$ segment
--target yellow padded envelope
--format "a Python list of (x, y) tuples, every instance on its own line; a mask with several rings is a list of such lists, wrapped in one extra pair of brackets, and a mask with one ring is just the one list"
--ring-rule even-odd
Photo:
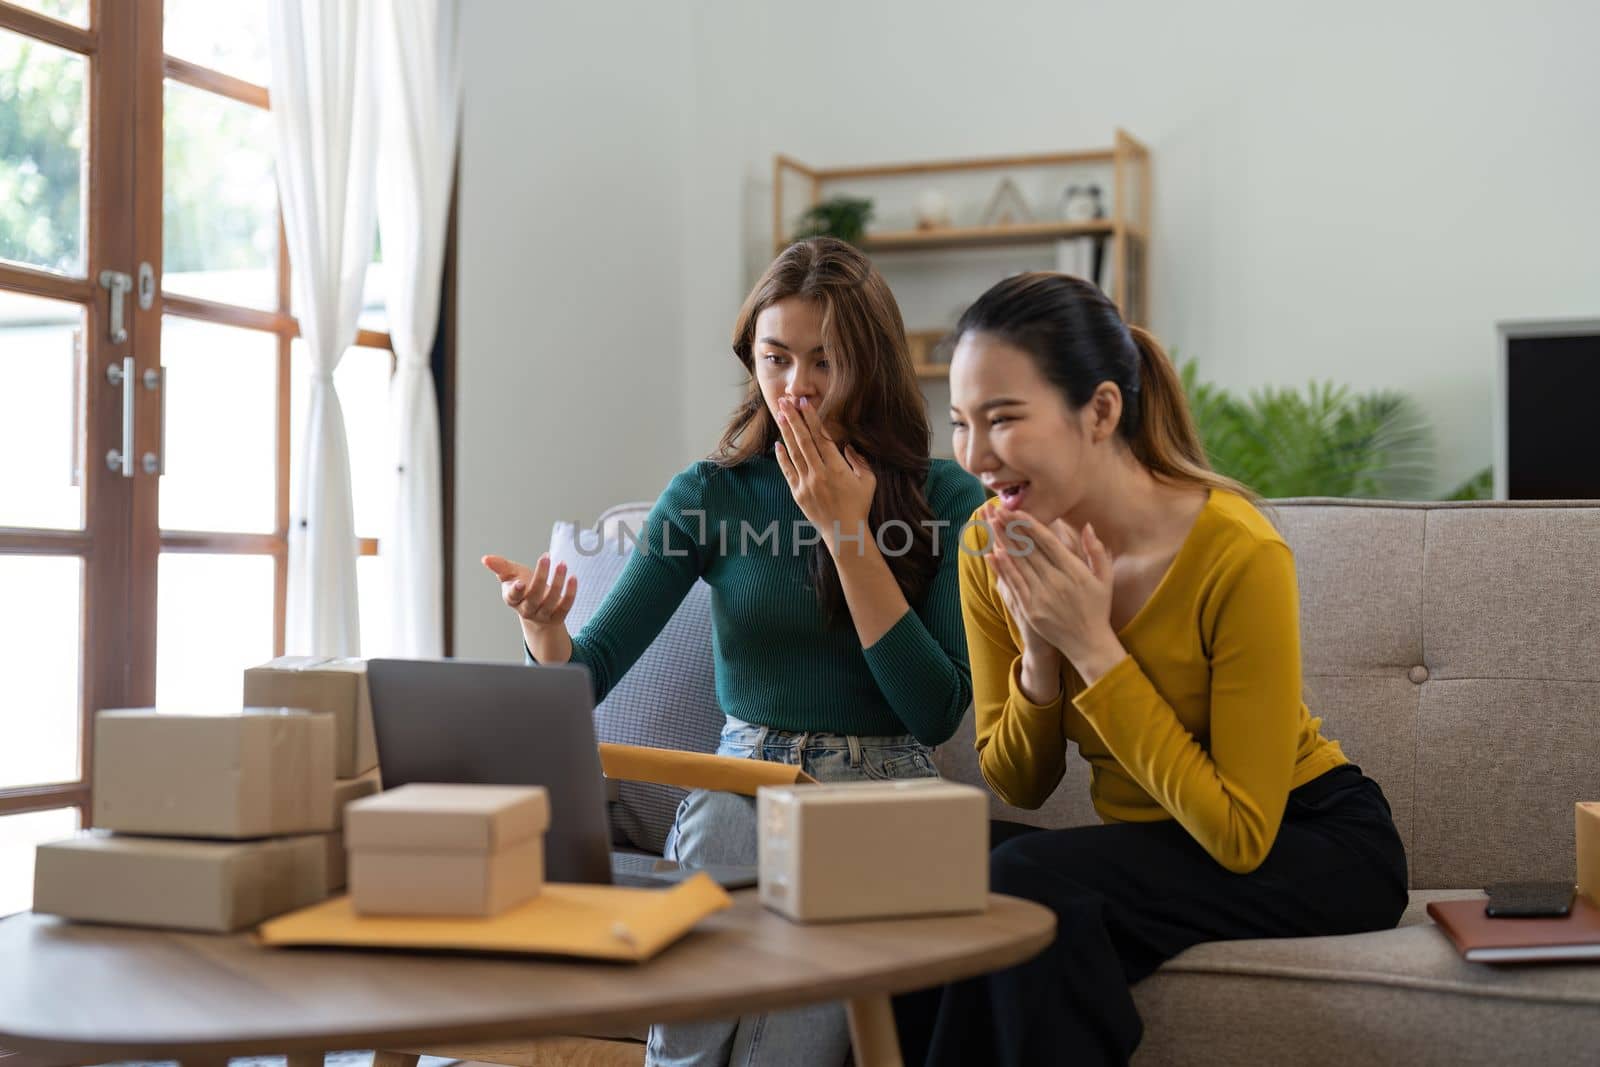
[(492, 918), (378, 917), (356, 915), (344, 895), (266, 922), (258, 929), (258, 942), (268, 946), (313, 946), (472, 951), (553, 955), (633, 962), (646, 961), (683, 936), (702, 919), (731, 905), (728, 893), (702, 872), (669, 889), (646, 889), (609, 886), (547, 883), (538, 897)]
[(797, 766), (755, 759), (711, 755), (641, 746), (601, 743), (598, 747), (605, 778), (735, 793), (754, 797), (759, 787), (816, 782)]

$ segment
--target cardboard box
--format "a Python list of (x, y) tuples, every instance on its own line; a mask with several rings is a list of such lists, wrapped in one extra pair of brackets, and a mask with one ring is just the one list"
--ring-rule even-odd
[(543, 835), (539, 835), (497, 852), (383, 852), (352, 850), (348, 853), (350, 897), (355, 911), (360, 915), (492, 917), (539, 896), (544, 880)]
[(243, 703), (248, 706), (303, 708), (333, 714), (336, 726), (335, 777), (345, 779), (360, 777), (378, 765), (365, 660), (351, 658), (281, 657), (244, 672)]
[(227, 712), (200, 714), (175, 713), (159, 709), (121, 709), (101, 711), (96, 718), (92, 825), (125, 833), (234, 839), (322, 832), (332, 829), (334, 723), (329, 715), (298, 710), (249, 708)]
[(381, 780), (379, 771), (375, 769), (357, 778), (336, 780), (333, 787), (332, 800), (333, 805), (332, 826), (335, 831), (342, 830), (344, 823), (344, 810), (349, 803), (362, 798), (373, 795), (381, 791)]
[(348, 885), (348, 859), (342, 831), (336, 831), (320, 836), (324, 844), (325, 864), (325, 886), (327, 893), (331, 895), (341, 891)]
[(543, 787), (413, 784), (352, 802), (346, 809), (344, 835), (348, 853), (351, 905), (362, 915), (437, 915), (492, 916), (538, 895), (544, 881), (544, 835), (549, 823), (548, 793)]
[(802, 787), (764, 787), (758, 792), (759, 892), (763, 905), (794, 920), (806, 922), (980, 912), (988, 906), (988, 800), (983, 790), (934, 778), (888, 782), (827, 783)]
[(37, 847), (33, 910), (77, 920), (227, 933), (317, 902), (327, 896), (323, 837), (301, 836), (245, 842), (225, 842), (130, 836), (93, 830)]
[(1593, 903), (1600, 907), (1600, 801), (1578, 803), (1575, 810), (1577, 882), (1578, 892), (1584, 895)]
[(375, 769), (357, 778), (335, 781), (333, 792), (333, 832), (325, 835), (326, 851), (327, 887), (330, 894), (344, 889), (348, 882), (348, 865), (343, 832), (345, 807), (355, 800), (378, 793), (381, 789), (380, 770)]

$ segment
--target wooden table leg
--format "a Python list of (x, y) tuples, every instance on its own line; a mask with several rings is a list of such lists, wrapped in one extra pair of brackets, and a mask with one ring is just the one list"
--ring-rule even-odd
[(375, 1050), (373, 1054), (372, 1067), (416, 1067), (420, 1059), (420, 1054), (396, 1051)]
[(904, 1067), (889, 995), (878, 995), (850, 1000), (847, 1005), (848, 1022), (856, 1067)]

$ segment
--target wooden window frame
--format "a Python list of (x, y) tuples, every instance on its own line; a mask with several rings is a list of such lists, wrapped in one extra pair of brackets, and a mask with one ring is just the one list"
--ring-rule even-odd
[[(104, 218), (113, 197), (124, 198), (117, 208), (126, 212), (128, 187), (138, 188), (133, 214), (139, 244), (161, 278), (162, 182), (134, 184), (133, 175), (162, 174), (158, 158), (164, 150), (165, 85), (168, 80), (250, 106), (270, 109), (267, 88), (165, 53), (161, 33), (162, 0), (90, 0), (90, 26), (79, 27), (0, 1), (0, 29), (12, 30), (87, 57), (92, 81), (120, 82), (140, 98), (134, 130), (112, 135), (112, 148), (130, 159), (132, 175), (116, 167), (111, 181), (91, 182), (86, 218)], [(285, 649), (291, 433), (290, 417), (292, 343), (301, 331), (291, 312), (291, 271), (279, 204), (275, 309), (261, 310), (161, 292), (159, 313), (145, 317), (143, 329), (157, 331), (153, 351), (158, 352), (161, 319), (168, 316), (273, 334), (275, 340), (277, 397), (274, 526), (272, 533), (230, 533), (155, 529), (154, 560), (162, 551), (269, 557), (274, 560), (274, 654), (282, 655)], [(93, 717), (109, 693), (154, 694), (155, 628), (149, 625), (147, 667), (128, 671), (120, 664), (84, 661), (79, 781), (0, 788), (0, 816), (70, 807), (78, 809), (82, 826), (90, 823)], [(456, 337), (456, 193), (453, 189), (445, 251), (444, 290), (433, 361), (440, 407), (444, 573), (444, 652), (450, 656), (453, 644), (454, 461)], [(84, 304), (86, 327), (93, 328), (104, 296), (90, 282), (97, 259), (86, 241), (84, 278), (73, 278), (19, 265), (0, 263), (0, 281), (29, 294)], [(85, 558), (106, 530), (90, 525), (79, 531), (1, 530), (9, 549), (31, 554), (65, 554)], [(91, 142), (103, 152), (103, 92), (103, 85), (86, 90)], [(156, 574), (133, 565), (127, 599), (154, 604)], [(360, 329), (354, 345), (389, 350), (392, 375), (395, 357), (390, 333)], [(101, 49), (101, 33), (135, 38), (132, 50), (115, 50), (115, 63)], [(377, 538), (360, 538), (359, 555), (376, 556), (380, 548)], [(154, 485), (133, 508), (136, 528), (139, 507), (154, 509)], [(134, 316), (136, 343), (153, 344)], [(83, 648), (93, 644), (86, 627), (79, 640)], [(127, 657), (138, 662), (139, 650), (126, 646)], [(100, 641), (101, 646), (123, 648), (114, 641)]]

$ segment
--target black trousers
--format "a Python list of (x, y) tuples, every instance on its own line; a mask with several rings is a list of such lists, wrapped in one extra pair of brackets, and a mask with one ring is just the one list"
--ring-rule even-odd
[(1032, 960), (1002, 972), (896, 998), (895, 1012), (906, 1064), (965, 1065), (1127, 1064), (1143, 1032), (1129, 987), (1187, 948), (1207, 940), (1328, 935), (1392, 928), (1407, 906), (1407, 861), (1382, 790), (1351, 763), (1331, 770), (1290, 793), (1281, 829), (1265, 862), (1250, 874), (1233, 874), (1221, 866), (1175, 821), (1044, 830), (996, 823), (991, 852), (991, 890), (1036, 901), (1055, 912), (1059, 926), (1054, 944)]

